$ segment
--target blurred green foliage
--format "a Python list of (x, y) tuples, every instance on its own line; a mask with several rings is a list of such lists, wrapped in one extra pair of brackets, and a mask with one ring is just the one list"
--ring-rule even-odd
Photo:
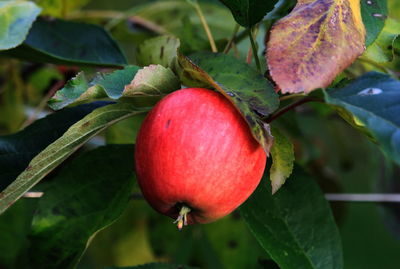
[[(131, 266), (153, 262), (167, 262), (177, 264), (185, 264), (201, 268), (278, 268), (252, 235), (237, 211), (215, 223), (191, 226), (178, 233), (172, 220), (155, 212), (144, 200), (136, 185), (128, 206), (117, 220), (91, 237), (89, 246), (77, 267), (81, 269), (95, 269), (110, 266)], [(373, 143), (353, 129), (337, 116), (333, 110), (323, 104), (302, 105), (273, 122), (294, 144), (297, 163), (304, 167), (317, 181), (324, 193), (366, 193), (380, 191), (382, 177), (391, 171), (391, 165)], [(180, 38), (183, 51), (189, 53), (201, 50), (209, 50), (209, 43), (195, 10), (183, 0), (162, 1), (148, 0), (96, 0), (35, 0), (43, 9), (42, 15), (49, 15), (77, 22), (91, 22), (104, 27), (120, 46), (129, 64), (138, 64), (137, 49), (144, 41), (161, 34), (170, 34)], [(0, 58), (0, 135), (15, 133), (52, 111), (47, 106), (48, 99), (72, 77), (82, 70), (92, 78), (96, 72), (110, 72), (110, 68), (94, 67), (62, 66), (45, 63), (34, 63), (8, 58)], [(388, 225), (388, 216), (379, 203), (330, 202), (342, 239), (345, 268), (364, 269), (374, 268), (399, 269), (400, 242)], [(29, 261), (28, 249), (35, 250), (35, 245), (30, 246), (29, 234), (38, 199), (22, 198), (0, 217), (0, 269), (26, 268)], [(109, 128), (93, 140), (82, 150), (72, 155), (61, 168), (65, 167), (91, 147), (103, 144), (133, 144), (145, 115), (140, 114), (122, 121)], [(218, 0), (210, 1), (199, 1), (220, 50), (224, 49), (232, 35), (235, 27), (233, 16)], [(360, 58), (342, 75), (352, 79), (372, 69), (389, 73), (394, 77), (400, 77), (400, 66), (399, 53), (395, 51), (391, 62), (379, 63)], [(249, 42), (244, 28), (239, 28), (239, 33), (229, 53), (241, 59), (246, 59), (249, 53)], [(400, 2), (396, 0), (387, 0), (390, 18), (400, 20)], [(34, 189), (39, 191), (56, 180), (61, 170), (56, 170), (49, 175)], [(258, 36), (259, 54), (263, 54), (264, 34), (269, 25), (262, 25)], [(136, 101), (138, 106), (153, 105), (158, 98), (144, 98)], [(390, 219), (398, 225), (399, 205), (393, 205), (396, 210), (389, 211), (396, 217)], [(400, 191), (389, 184), (385, 191)], [(290, 103), (284, 100), (282, 107)], [(392, 176), (398, 181), (399, 174)], [(22, 153), (11, 149), (16, 155)], [(56, 136), (49, 130), (49, 136)]]

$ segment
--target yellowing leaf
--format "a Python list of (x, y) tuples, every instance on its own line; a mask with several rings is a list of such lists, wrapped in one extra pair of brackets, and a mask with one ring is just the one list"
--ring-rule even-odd
[(292, 12), (287, 16), (277, 22), (273, 27), (267, 45), (267, 60), (271, 75), (273, 79), (283, 93), (290, 93), (309, 92), (315, 89), (328, 86), (338, 74), (354, 61), (364, 51), (365, 31), (361, 16), (360, 5), (360, 0), (299, 0)]
[(294, 153), (294, 147), (290, 140), (278, 129), (272, 127), (272, 134), (274, 137), (274, 143), (271, 149), (271, 153), (273, 161), (270, 171), (270, 175), (272, 194), (275, 194), (285, 182), (286, 180), (292, 173), (295, 158)]

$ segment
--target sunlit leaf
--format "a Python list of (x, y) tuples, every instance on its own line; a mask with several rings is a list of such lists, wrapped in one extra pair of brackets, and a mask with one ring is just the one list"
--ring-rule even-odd
[(393, 60), (394, 54), (394, 47), (396, 38), (400, 35), (400, 22), (391, 18), (387, 18), (385, 22), (385, 26), (381, 32), (376, 40), (370, 45), (362, 56), (364, 58), (380, 63), (389, 62)]
[(86, 142), (91, 138), (111, 125), (119, 121), (134, 115), (145, 112), (147, 109), (139, 109), (131, 104), (123, 103), (118, 104), (112, 104), (95, 110), (84, 118), (73, 125), (64, 133), (64, 135), (51, 144), (35, 157), (13, 183), (10, 184), (4, 191), (0, 193), (0, 214), (2, 213), (25, 193), (40, 181), (44, 177), (77, 150)]
[(281, 187), (285, 182), (287, 178), (291, 175), (293, 169), (294, 161), (294, 148), (291, 142), (282, 132), (275, 128), (272, 128), (272, 134), (274, 138), (274, 143), (271, 149), (271, 154), (273, 162), (270, 171), (270, 177), (272, 189), (272, 194), (276, 193)]
[(278, 21), (273, 27), (267, 43), (267, 59), (271, 76), (278, 86), (282, 93), (290, 93), (309, 92), (315, 89), (328, 86), (339, 73), (349, 65), (364, 51), (365, 31), (361, 17), (359, 0), (300, 0), (289, 15)]
[(22, 43), (26, 37), (31, 26), (34, 21), (39, 14), (41, 10), (37, 5), (32, 2), (17, 0), (9, 0), (5, 1), (0, 1), (0, 23), (1, 27), (0, 32), (0, 50), (10, 49), (15, 47)]
[(122, 94), (123, 97), (146, 96), (161, 96), (169, 93), (175, 90), (180, 89), (181, 85), (179, 80), (171, 70), (171, 69), (163, 67), (162, 65), (150, 65), (138, 71), (133, 79), (130, 84), (126, 85), (124, 90)]
[(269, 1), (261, 0), (219, 0), (223, 3), (230, 9), (236, 21), (241, 25), (245, 27), (250, 27), (259, 22), (267, 13), (273, 9), (275, 4), (278, 0), (267, 0)]
[(272, 141), (268, 124), (262, 122), (259, 115), (266, 116), (276, 110), (279, 104), (279, 100), (271, 84), (256, 71), (248, 65), (232, 56), (223, 54), (216, 54), (206, 52), (202, 53), (197, 53), (188, 58), (180, 54), (175, 68), (183, 84), (194, 87), (214, 88), (222, 94), (236, 106), (244, 117), (250, 127), (254, 137), (263, 147), (268, 154)]
[(372, 72), (364, 75), (343, 88), (325, 91), (325, 98), (328, 103), (347, 111), (347, 115), (352, 115), (353, 119), (358, 125), (367, 130), (372, 137), (380, 146), (385, 154), (400, 165), (400, 90), (400, 82), (387, 75), (380, 73)]
[(389, 0), (388, 4), (389, 14), (392, 17), (400, 20), (400, 2), (395, 0)]
[(80, 8), (84, 6), (92, 0), (67, 0), (69, 1), (61, 0), (36, 0), (38, 5), (43, 8), (43, 10), (42, 14), (44, 15), (48, 15), (57, 17), (61, 17), (72, 11)]
[(134, 77), (139, 69), (139, 67), (133, 66), (127, 66), (122, 70), (118, 70), (111, 73), (98, 73), (96, 77), (89, 82), (84, 73), (84, 72), (79, 73), (77, 76), (68, 81), (64, 87), (58, 91), (56, 93), (48, 102), (50, 107), (56, 111), (69, 105), (75, 105), (80, 103), (92, 101), (98, 99), (110, 98), (111, 99), (117, 99), (122, 96), (125, 85), (128, 85)]
[(276, 194), (272, 196), (271, 188), (266, 174), (256, 190), (240, 208), (241, 214), (258, 241), (280, 268), (285, 269), (301, 268), (306, 269), (343, 269), (343, 263), (342, 250), (340, 236), (331, 212), (330, 206), (325, 199), (323, 194), (314, 180), (299, 167), (295, 167), (293, 174), (286, 184)]
[(30, 237), (31, 244), (30, 253), (30, 264), (32, 268), (73, 268), (79, 260), (87, 246), (91, 237), (97, 232), (110, 224), (121, 215), (128, 203), (134, 183), (134, 169), (133, 154), (134, 150), (132, 145), (108, 145), (82, 154), (61, 169), (52, 182), (44, 188), (44, 195), (40, 200), (32, 222)]
[(146, 66), (153, 64), (159, 64), (165, 67), (172, 67), (173, 60), (174, 60), (177, 54), (177, 50), (180, 46), (180, 41), (176, 37), (165, 35), (149, 39), (143, 42), (138, 48), (136, 57), (139, 65)]

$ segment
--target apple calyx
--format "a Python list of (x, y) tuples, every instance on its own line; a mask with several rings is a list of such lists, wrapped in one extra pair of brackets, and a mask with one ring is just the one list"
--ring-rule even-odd
[(183, 205), (180, 210), (179, 215), (175, 221), (173, 222), (178, 224), (177, 225), (177, 226), (180, 232), (182, 230), (183, 226), (187, 226), (187, 213), (188, 215), (191, 211), (191, 208), (187, 207), (188, 206)]

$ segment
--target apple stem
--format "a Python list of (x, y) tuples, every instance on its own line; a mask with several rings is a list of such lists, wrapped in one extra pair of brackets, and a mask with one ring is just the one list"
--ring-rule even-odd
[(180, 231), (182, 230), (183, 226), (187, 226), (187, 214), (190, 213), (191, 209), (192, 208), (186, 207), (188, 206), (183, 205), (180, 210), (178, 218), (176, 219), (174, 223), (177, 223), (177, 226)]

